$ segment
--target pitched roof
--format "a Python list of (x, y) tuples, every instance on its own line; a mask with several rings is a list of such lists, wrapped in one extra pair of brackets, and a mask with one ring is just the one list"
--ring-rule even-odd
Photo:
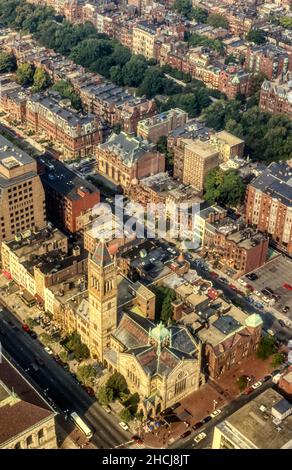
[(105, 267), (110, 265), (114, 262), (109, 252), (108, 248), (106, 244), (102, 239), (98, 244), (92, 257), (92, 261), (94, 261), (97, 265), (101, 267)]

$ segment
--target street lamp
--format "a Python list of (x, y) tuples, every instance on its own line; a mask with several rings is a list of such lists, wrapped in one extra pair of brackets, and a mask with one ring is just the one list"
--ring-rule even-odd
[(214, 399), (213, 402), (213, 411), (215, 411), (216, 407), (218, 403), (219, 402)]

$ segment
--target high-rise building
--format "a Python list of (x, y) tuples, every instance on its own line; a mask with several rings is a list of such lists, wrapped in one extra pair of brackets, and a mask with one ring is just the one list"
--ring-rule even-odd
[(45, 193), (39, 176), (37, 172), (37, 166), (36, 161), (25, 152), (13, 144), (4, 137), (0, 136), (0, 242), (3, 240), (9, 240), (24, 231), (44, 228), (46, 224), (45, 205)]
[(209, 141), (205, 142), (198, 139), (194, 140), (190, 139), (181, 139), (178, 143), (178, 151), (174, 150), (174, 176), (176, 177), (185, 184), (190, 184), (200, 191), (202, 191), (204, 186), (204, 182), (208, 172), (219, 165), (219, 153), (215, 145)]

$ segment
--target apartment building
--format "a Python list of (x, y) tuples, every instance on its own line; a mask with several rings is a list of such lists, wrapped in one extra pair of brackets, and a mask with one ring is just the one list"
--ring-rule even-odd
[(194, 226), (195, 237), (198, 243), (202, 248), (202, 253), (206, 253), (210, 260), (219, 264), (220, 268), (224, 271), (228, 270), (230, 275), (236, 278), (263, 265), (267, 258), (269, 241), (268, 237), (246, 226), (242, 221), (233, 219), (227, 215), (227, 211), (219, 206), (213, 206), (204, 209), (195, 215)]
[(260, 101), (259, 106), (262, 111), (266, 111), (275, 114), (283, 114), (287, 115), (292, 120), (292, 81), (282, 82), (284, 81), (273, 81), (275, 82), (264, 81), (261, 88), (260, 95)]
[(285, 162), (278, 162), (276, 163), (271, 163), (265, 171), (248, 185), (246, 196), (245, 218), (247, 223), (251, 225), (261, 232), (270, 236), (273, 243), (285, 252), (291, 256), (292, 252), (292, 169), (290, 164)]
[(133, 50), (132, 48), (134, 54), (140, 54), (144, 55), (148, 59), (155, 58), (155, 41), (159, 33), (160, 29), (156, 26), (150, 23), (142, 22), (137, 25), (133, 27)]
[(97, 187), (80, 177), (61, 162), (44, 155), (38, 158), (38, 164), (40, 173), (46, 196), (46, 209), (48, 219), (67, 232), (74, 233), (78, 230), (78, 218), (92, 209), (100, 200), (100, 193)]
[(246, 57), (245, 65), (248, 70), (254, 73), (262, 73), (266, 76), (268, 80), (273, 80), (278, 78), (283, 77), (292, 69), (292, 54), (290, 54), (282, 48), (272, 44), (267, 44), (262, 46), (254, 46), (249, 48), (247, 52)]
[(177, 128), (183, 126), (187, 122), (188, 116), (186, 112), (180, 109), (176, 108), (153, 116), (147, 119), (139, 121), (137, 128), (137, 135), (143, 139), (148, 140), (152, 142), (157, 143), (160, 137), (169, 135), (167, 134)]
[(57, 449), (56, 425), (55, 420), (56, 413), (14, 365), (3, 355), (1, 356), (0, 379), (0, 449)]
[(199, 139), (191, 140), (193, 139), (179, 139), (178, 144), (174, 150), (174, 176), (185, 184), (194, 186), (198, 191), (202, 192), (204, 187), (204, 182), (208, 173), (212, 168), (216, 168), (219, 164), (219, 153), (215, 145), (214, 145), (208, 141), (204, 141)]
[(243, 140), (226, 131), (222, 131), (213, 135), (210, 140), (216, 147), (219, 153), (219, 159), (221, 163), (229, 161), (230, 159), (239, 158), (243, 158), (244, 148), (245, 144)]
[(45, 195), (41, 180), (38, 174), (36, 161), (25, 152), (0, 135), (0, 241), (9, 240), (21, 232), (28, 230), (42, 229), (46, 224), (46, 218)]
[(163, 172), (165, 168), (165, 156), (157, 151), (155, 145), (144, 141), (136, 137), (131, 137), (122, 131), (119, 135), (113, 133), (105, 143), (98, 145), (96, 152), (96, 159), (97, 163), (96, 168), (99, 173), (107, 178), (117, 185), (120, 185), (125, 191), (129, 190), (133, 181), (138, 180), (149, 175)]
[(95, 147), (102, 139), (102, 127), (98, 119), (92, 115), (83, 115), (74, 111), (59, 97), (58, 93), (52, 92), (34, 94), (27, 99), (26, 110), (26, 122), (28, 127), (38, 133), (42, 132), (55, 144), (59, 144), (65, 159), (71, 159), (94, 154)]

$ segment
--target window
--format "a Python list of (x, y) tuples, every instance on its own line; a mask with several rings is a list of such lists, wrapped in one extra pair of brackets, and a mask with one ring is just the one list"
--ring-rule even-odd
[(21, 449), (21, 443), (19, 442), (17, 442), (14, 447), (14, 449)]
[(30, 446), (32, 444), (33, 440), (31, 435), (27, 437), (26, 442), (27, 446)]
[(38, 432), (38, 438), (39, 442), (43, 437), (44, 439), (44, 430), (42, 429), (41, 428)]

